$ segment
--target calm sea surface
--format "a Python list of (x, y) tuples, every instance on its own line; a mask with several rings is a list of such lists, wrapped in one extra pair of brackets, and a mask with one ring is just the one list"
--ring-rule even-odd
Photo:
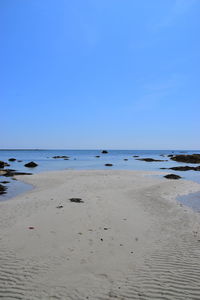
[[(200, 150), (145, 150), (108, 150), (109, 154), (102, 154), (100, 150), (0, 150), (0, 160), (4, 161), (8, 161), (9, 158), (15, 158), (23, 162), (9, 162), (10, 166), (9, 168), (20, 171), (36, 173), (40, 172), (56, 170), (67, 170), (100, 169), (131, 170), (139, 170), (160, 171), (160, 168), (164, 167), (166, 168), (175, 166), (186, 165), (185, 163), (178, 163), (171, 160), (166, 156), (170, 154), (184, 154), (200, 153)], [(8, 177), (8, 178), (0, 176), (0, 181), (9, 180), (8, 191), (6, 195), (0, 195), (0, 200), (5, 200), (31, 188), (30, 186), (17, 181), (15, 181)], [(192, 180), (200, 183), (200, 173), (193, 171), (180, 172), (169, 170), (163, 170), (171, 173), (178, 174), (185, 179)], [(132, 156), (137, 155), (141, 158), (151, 158), (163, 160), (168, 160), (161, 162), (146, 162), (137, 160)], [(31, 169), (24, 167), (24, 164), (31, 161), (38, 163), (38, 167)], [(70, 157), (69, 160), (57, 159), (52, 158), (57, 155), (65, 155)], [(111, 163), (114, 165), (108, 168), (103, 165), (107, 163)], [(95, 155), (100, 155), (100, 158), (96, 158)], [(126, 161), (123, 159), (129, 159)], [(160, 155), (165, 155), (164, 157)], [(193, 164), (186, 164), (189, 165)]]

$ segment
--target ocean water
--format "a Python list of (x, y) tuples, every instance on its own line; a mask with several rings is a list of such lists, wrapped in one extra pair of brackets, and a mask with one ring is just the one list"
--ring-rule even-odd
[[(163, 171), (159, 168), (165, 167), (166, 168), (183, 165), (187, 165), (184, 163), (178, 163), (171, 160), (166, 155), (173, 154), (184, 154), (200, 153), (200, 150), (132, 150), (108, 150), (108, 154), (102, 154), (100, 150), (0, 150), (0, 160), (8, 162), (9, 157), (18, 159), (14, 162), (9, 162), (10, 166), (9, 168), (20, 171), (36, 173), (40, 172), (56, 170), (70, 170), (97, 169), (134, 170)], [(32, 187), (19, 181), (15, 181), (8, 177), (8, 178), (0, 176), (0, 181), (9, 180), (7, 195), (0, 195), (0, 200), (5, 200), (22, 192), (26, 191)], [(195, 181), (200, 183), (200, 173), (197, 171), (189, 171), (181, 172), (170, 170), (162, 170), (164, 171), (180, 175), (183, 179)], [(163, 160), (167, 160), (168, 161), (156, 162), (146, 162), (137, 160), (133, 156), (138, 154), (139, 158), (146, 158), (146, 157)], [(24, 164), (31, 161), (35, 161), (38, 165), (36, 168), (30, 169), (25, 167)], [(58, 155), (65, 155), (70, 157), (69, 160), (57, 159), (52, 158)], [(107, 163), (113, 163), (112, 167), (103, 166)], [(96, 158), (96, 155), (100, 155), (100, 158)], [(17, 161), (22, 159), (22, 163)], [(189, 165), (194, 166), (194, 164), (186, 164)], [(126, 161), (123, 159), (129, 159)]]

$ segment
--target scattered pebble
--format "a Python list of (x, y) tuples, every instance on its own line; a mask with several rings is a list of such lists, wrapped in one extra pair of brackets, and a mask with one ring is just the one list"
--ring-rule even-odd
[(64, 207), (62, 206), (64, 205), (60, 205), (56, 207), (59, 208), (59, 209)]
[(80, 198), (71, 198), (69, 199), (71, 202), (80, 203), (84, 203), (84, 201)]

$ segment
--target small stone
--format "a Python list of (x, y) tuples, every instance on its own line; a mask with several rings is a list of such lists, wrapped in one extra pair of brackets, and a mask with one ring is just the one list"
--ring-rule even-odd
[(69, 199), (71, 202), (78, 203), (84, 203), (84, 201), (80, 198), (71, 198)]
[(64, 207), (61, 205), (60, 205), (56, 207), (59, 208), (59, 209)]

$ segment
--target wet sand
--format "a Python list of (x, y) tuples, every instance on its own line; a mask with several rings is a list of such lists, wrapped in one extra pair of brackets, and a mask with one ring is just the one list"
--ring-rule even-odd
[[(18, 178), (36, 187), (32, 190), (11, 200), (0, 203), (0, 296), (4, 299), (90, 299), (94, 300), (99, 299), (200, 299), (200, 215), (181, 205), (175, 199), (179, 195), (200, 191), (200, 184), (182, 180), (168, 180), (161, 177), (152, 176), (160, 173), (133, 171), (100, 170), (102, 171), (63, 171), (42, 173)], [(83, 203), (70, 202), (69, 198), (82, 198)]]

